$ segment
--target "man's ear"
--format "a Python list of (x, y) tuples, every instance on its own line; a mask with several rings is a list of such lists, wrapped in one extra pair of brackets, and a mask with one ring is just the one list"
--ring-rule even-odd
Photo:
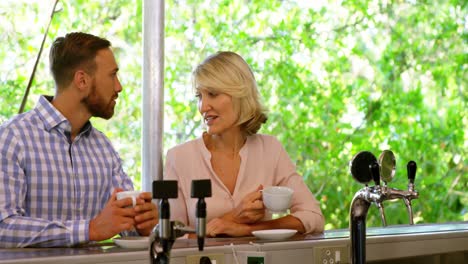
[(81, 91), (79, 92), (86, 92), (88, 88), (89, 87), (90, 87), (92, 80), (90, 75), (84, 71), (82, 70), (77, 70), (74, 75), (73, 82), (76, 87)]

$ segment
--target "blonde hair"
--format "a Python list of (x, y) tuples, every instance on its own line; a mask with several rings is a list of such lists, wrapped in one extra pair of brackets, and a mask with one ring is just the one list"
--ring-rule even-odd
[(225, 51), (220, 51), (208, 57), (200, 64), (196, 68), (193, 73), (193, 86), (196, 91), (206, 89), (211, 92), (227, 94), (232, 97), (233, 101), (234, 110), (238, 115), (237, 125), (241, 125), (241, 130), (248, 135), (256, 134), (262, 124), (266, 122), (267, 118), (265, 110), (260, 101), (256, 81), (252, 71), (249, 66), (241, 56), (233, 52)]

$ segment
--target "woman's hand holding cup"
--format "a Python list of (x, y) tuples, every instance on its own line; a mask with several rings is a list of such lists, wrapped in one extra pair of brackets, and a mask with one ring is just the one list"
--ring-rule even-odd
[(294, 192), (291, 188), (283, 186), (270, 186), (262, 189), (262, 196), (263, 202), (265, 206), (270, 212), (275, 213), (284, 213), (290, 208), (292, 197)]
[(257, 222), (263, 218), (265, 214), (265, 208), (262, 201), (262, 195), (261, 191), (263, 187), (260, 184), (256, 190), (246, 195), (239, 205), (230, 212), (223, 217), (224, 219), (233, 221), (240, 224), (252, 224)]

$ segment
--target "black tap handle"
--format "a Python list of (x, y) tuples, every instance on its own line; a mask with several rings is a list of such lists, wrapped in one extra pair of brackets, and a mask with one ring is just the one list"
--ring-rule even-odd
[(191, 198), (200, 198), (211, 197), (212, 193), (211, 188), (211, 180), (209, 179), (203, 179), (199, 180), (192, 180), (191, 191)]
[(376, 186), (379, 186), (380, 184), (380, 168), (378, 162), (374, 162), (369, 165), (370, 174), (372, 175), (372, 178)]
[(162, 199), (177, 198), (178, 196), (178, 182), (175, 180), (154, 180), (153, 182), (152, 191), (154, 200), (155, 199)]
[(160, 199), (159, 214), (159, 219), (170, 219), (170, 208), (168, 198), (177, 198), (178, 194), (178, 186), (177, 181), (171, 181), (157, 180), (153, 181), (152, 192), (154, 199)]
[(367, 151), (362, 151), (360, 152), (354, 156), (350, 163), (350, 172), (354, 179), (363, 184), (367, 184), (372, 180), (372, 176), (369, 167), (372, 163), (377, 162), (377, 159), (371, 152)]
[(410, 183), (414, 184), (415, 177), (416, 175), (417, 165), (415, 161), (409, 161), (407, 165), (407, 170), (408, 178)]

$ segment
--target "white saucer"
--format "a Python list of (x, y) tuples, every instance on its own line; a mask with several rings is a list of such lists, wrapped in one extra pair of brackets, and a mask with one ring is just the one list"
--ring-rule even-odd
[(269, 240), (280, 240), (289, 238), (293, 236), (293, 235), (297, 233), (297, 230), (289, 229), (270, 229), (272, 230), (267, 230), (253, 231), (252, 234), (256, 237), (260, 239)]
[(148, 237), (129, 236), (127, 237), (113, 238), (114, 243), (118, 245), (123, 248), (141, 249), (145, 249), (149, 247), (149, 239)]

